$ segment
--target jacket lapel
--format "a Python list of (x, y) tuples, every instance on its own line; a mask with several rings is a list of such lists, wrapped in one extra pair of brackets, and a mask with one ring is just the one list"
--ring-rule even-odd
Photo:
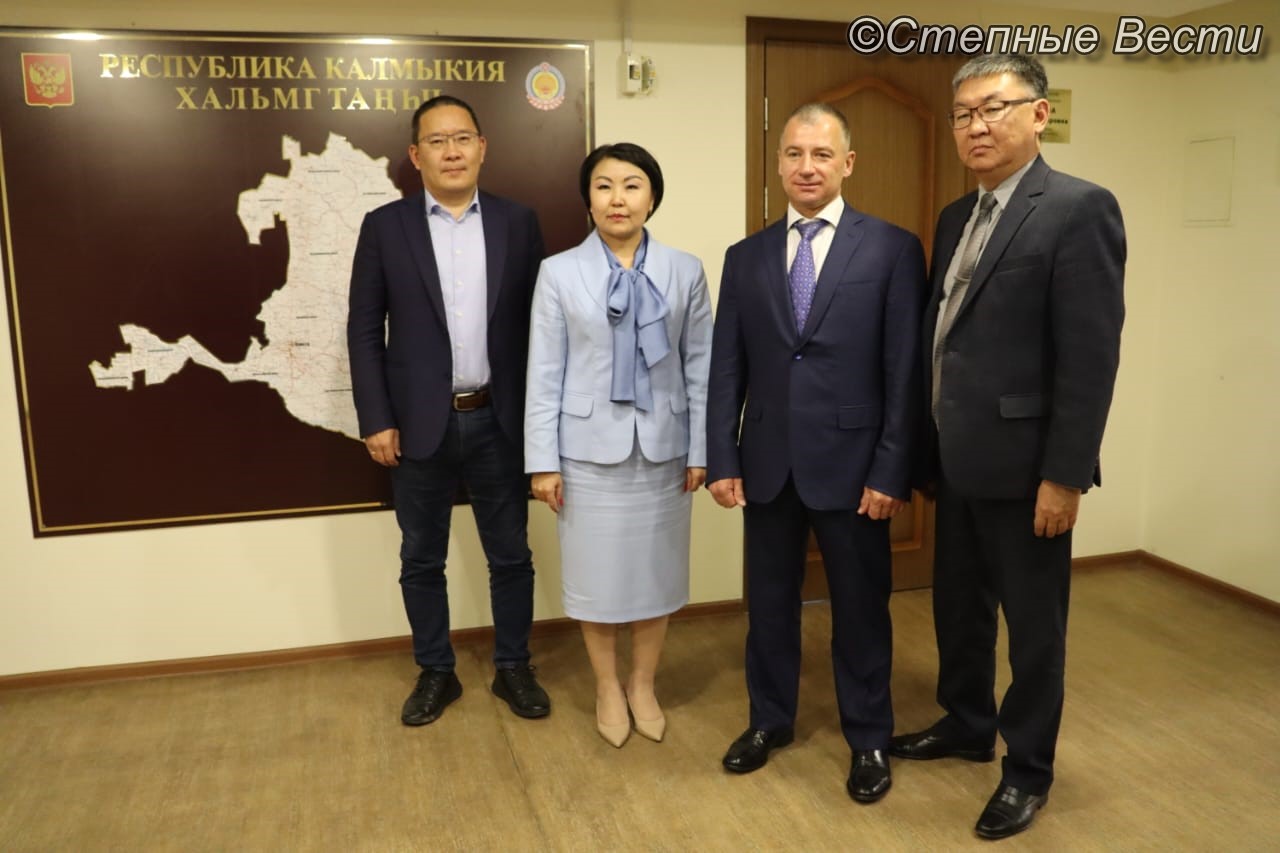
[(1036, 161), (1020, 181), (1006, 209), (1001, 215), (974, 269), (974, 274), (963, 301), (956, 313), (956, 323), (963, 316), (991, 275), (997, 263), (1028, 216), (1034, 211), (1043, 192), (1049, 168), (1041, 158), (1037, 157)]
[(807, 341), (813, 334), (830, 304), (837, 286), (861, 241), (863, 235), (859, 225), (863, 215), (846, 203), (845, 207), (816, 284), (813, 300), (804, 329), (800, 331), (800, 343)]
[(790, 294), (786, 262), (786, 221), (785, 217), (769, 226), (761, 233), (763, 258), (761, 264), (764, 274), (765, 293), (762, 302), (767, 305), (783, 338), (787, 340), (794, 340), (797, 334)]
[(433, 307), (440, 322), (445, 323), (445, 312), (439, 276), (425, 216), (425, 194), (419, 194), (407, 200), (399, 209), (401, 223), (410, 254), (419, 272), (428, 300)]
[(599, 307), (602, 312), (606, 311), (609, 268), (602, 243), (594, 228), (579, 245), (572, 250), (583, 284), (583, 288), (590, 297)]
[(486, 280), (487, 318), (492, 319), (504, 281), (506, 253), (505, 249), (508, 244), (508, 222), (497, 199), (484, 193), (478, 194), (485, 243), (486, 263)]
[(965, 223), (976, 202), (977, 193), (973, 192), (962, 198), (959, 204), (947, 208), (957, 213), (952, 214), (944, 213), (938, 224), (930, 271), (930, 297), (925, 307), (924, 320), (927, 350), (932, 353), (934, 333), (939, 308), (942, 300), (946, 274), (955, 253), (958, 249)]

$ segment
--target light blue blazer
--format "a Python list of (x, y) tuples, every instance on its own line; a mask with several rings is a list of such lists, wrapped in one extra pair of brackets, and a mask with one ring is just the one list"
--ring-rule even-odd
[(709, 362), (713, 324), (706, 279), (700, 260), (691, 255), (660, 244), (650, 234), (644, 270), (670, 305), (666, 323), (671, 352), (648, 371), (653, 395), (653, 411), (638, 411), (632, 404), (611, 402), (612, 330), (606, 314), (606, 293), (610, 270), (600, 239), (593, 230), (581, 245), (543, 260), (538, 276), (532, 306), (525, 411), (525, 468), (528, 473), (560, 471), (560, 457), (602, 464), (622, 463), (630, 454), (637, 434), (643, 456), (651, 462), (663, 462), (687, 455), (687, 467), (706, 467), (705, 421)]

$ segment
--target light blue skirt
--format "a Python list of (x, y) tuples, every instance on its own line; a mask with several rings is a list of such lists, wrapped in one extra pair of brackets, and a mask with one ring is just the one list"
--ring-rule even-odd
[(676, 611), (688, 603), (691, 495), (683, 491), (686, 467), (685, 457), (656, 464), (644, 459), (637, 440), (629, 459), (610, 466), (561, 458), (564, 504), (558, 516), (564, 613), (574, 619), (605, 623), (623, 623), (659, 617)]

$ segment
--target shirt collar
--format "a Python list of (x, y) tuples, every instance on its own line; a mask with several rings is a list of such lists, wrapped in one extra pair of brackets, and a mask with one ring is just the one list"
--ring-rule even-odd
[[(820, 219), (830, 224), (833, 228), (837, 227), (845, 208), (845, 202), (841, 196), (837, 196), (812, 219)], [(808, 221), (807, 217), (802, 216), (792, 205), (788, 204), (786, 224), (789, 230), (799, 221)]]
[[(998, 211), (1006, 208), (1021, 179), (1034, 163), (1036, 158), (1033, 158), (1022, 167), (1002, 181), (991, 193), (995, 195)], [(985, 192), (980, 190), (978, 201)]]
[[(429, 191), (424, 189), (425, 203), (425, 212), (428, 217), (439, 212), (452, 220), (452, 214), (439, 203)], [(462, 216), (458, 221), (460, 221), (472, 213), (480, 213), (480, 207), (478, 189), (473, 194), (471, 201), (465, 209)]]

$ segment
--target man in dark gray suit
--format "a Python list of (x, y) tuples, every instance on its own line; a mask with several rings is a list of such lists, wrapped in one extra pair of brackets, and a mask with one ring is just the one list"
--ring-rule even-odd
[[(927, 478), (936, 484), (937, 508), (934, 614), (939, 653), (938, 701), (947, 714), (926, 731), (894, 737), (890, 750), (902, 758), (992, 761), (997, 731), (1007, 743), (1001, 782), (974, 827), (982, 838), (1002, 838), (1025, 829), (1047, 799), (1063, 702), (1071, 540), (1081, 493), (1100, 483), (1098, 456), (1118, 365), (1123, 309), (1125, 235), (1118, 203), (1108, 190), (1052, 170), (1039, 156), (1040, 136), (1049, 121), (1046, 72), (1034, 58), (1007, 54), (973, 58), (956, 74), (950, 120), (961, 161), (976, 174), (980, 188), (945, 208), (938, 221), (924, 333), (928, 403)], [(997, 605), (1005, 610), (1012, 681), (997, 711), (994, 696)]]

